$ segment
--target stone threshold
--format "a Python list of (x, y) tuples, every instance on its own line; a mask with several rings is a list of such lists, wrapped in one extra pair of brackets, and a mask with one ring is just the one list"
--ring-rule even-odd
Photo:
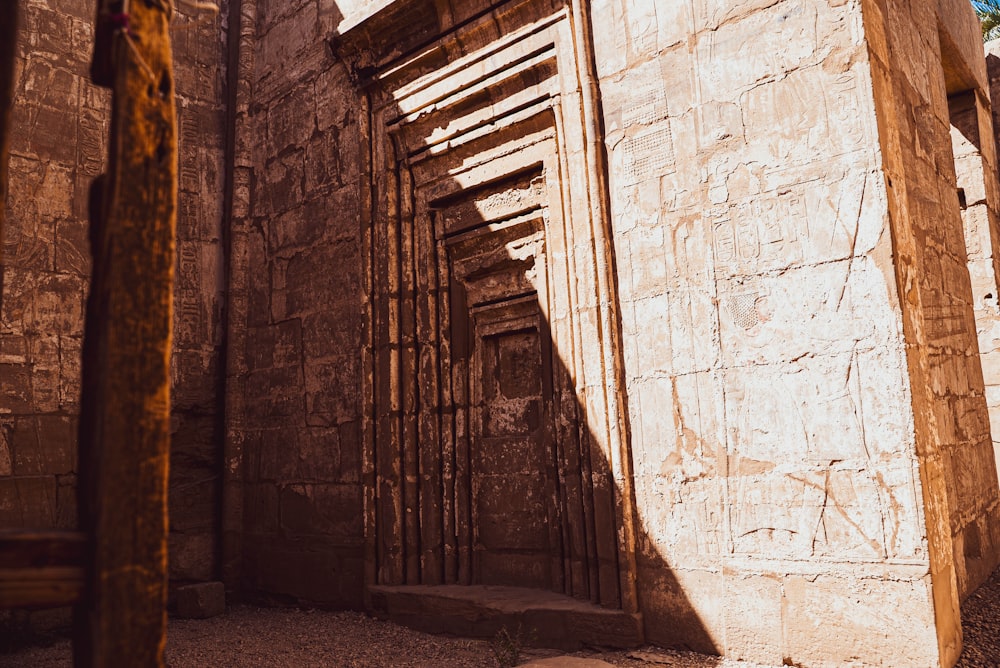
[(370, 612), (377, 618), (394, 622), (420, 631), (476, 638), (493, 638), (503, 629), (513, 636), (520, 631), (520, 642), (525, 645), (571, 650), (584, 646), (618, 648), (630, 648), (640, 646), (643, 640), (641, 615), (606, 608), (561, 594), (537, 589), (484, 585), (414, 585), (398, 586), (374, 585), (368, 587)]

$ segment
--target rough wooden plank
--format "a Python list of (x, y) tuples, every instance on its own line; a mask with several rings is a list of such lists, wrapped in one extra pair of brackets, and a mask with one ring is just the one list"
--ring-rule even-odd
[(0, 569), (0, 601), (3, 608), (48, 608), (72, 605), (79, 600), (84, 587), (85, 569), (81, 566), (47, 566), (36, 568)]
[(84, 580), (85, 536), (81, 532), (65, 531), (9, 531), (0, 531), (0, 609), (8, 608), (33, 607), (41, 608), (71, 605), (77, 602), (82, 592)]
[(165, 637), (167, 498), (169, 439), (169, 371), (176, 204), (176, 134), (173, 79), (168, 26), (171, 7), (166, 0), (126, 2), (103, 0), (99, 8), (92, 78), (113, 90), (111, 138), (108, 173), (92, 187), (91, 240), (94, 258), (84, 346), (80, 434), (80, 524), (91, 536), (90, 569), (85, 599), (77, 612), (74, 653), (77, 666), (162, 665)]

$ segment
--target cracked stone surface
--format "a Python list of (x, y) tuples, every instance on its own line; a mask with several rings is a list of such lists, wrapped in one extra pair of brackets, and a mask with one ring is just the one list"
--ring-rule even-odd
[[(647, 640), (771, 664), (935, 665), (956, 659), (961, 602), (1000, 560), (1000, 500), (996, 472), (1000, 408), (999, 193), (991, 91), (1000, 87), (997, 43), (983, 60), (976, 22), (965, 0), (596, 0), (585, 4), (593, 31), (558, 0), (241, 0), (241, 17), (180, 10), (175, 33), (181, 150), (173, 389), (170, 568), (177, 583), (220, 579), (261, 599), (364, 609), (367, 583), (533, 587), (642, 613)], [(0, 526), (69, 527), (74, 523), (75, 443), (82, 306), (87, 287), (86, 192), (106, 150), (107, 100), (86, 81), (92, 2), (31, 0), (18, 67), (0, 352)]]

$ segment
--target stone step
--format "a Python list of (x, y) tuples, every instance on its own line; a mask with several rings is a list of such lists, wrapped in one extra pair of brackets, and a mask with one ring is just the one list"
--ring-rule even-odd
[(638, 647), (643, 641), (641, 615), (605, 608), (561, 594), (536, 589), (483, 585), (425, 585), (393, 586), (368, 586), (371, 614), (420, 631), (478, 638), (494, 638), (503, 628), (513, 637), (520, 631), (519, 644), (568, 650), (584, 646), (625, 648)]

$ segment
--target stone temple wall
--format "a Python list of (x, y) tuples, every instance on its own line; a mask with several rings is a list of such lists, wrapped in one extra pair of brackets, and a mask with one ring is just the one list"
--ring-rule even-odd
[[(958, 604), (1000, 560), (1000, 502), (995, 463), (997, 282), (1000, 200), (990, 87), (971, 10), (963, 0), (594, 0), (583, 4), (556, 0), (230, 0), (219, 15), (177, 16), (174, 32), (181, 145), (171, 467), (171, 575), (176, 581), (224, 577), (230, 590), (264, 598), (358, 608), (373, 605), (365, 585), (515, 585), (565, 594), (633, 615), (649, 641), (771, 663), (950, 666), (960, 646)], [(79, 346), (87, 276), (86, 189), (103, 164), (107, 97), (86, 83), (91, 17), (81, 1), (28, 2), (15, 112), (0, 354), (0, 525), (72, 527)]]
[[(965, 236), (955, 223), (961, 219), (956, 177), (956, 157), (961, 161), (961, 152), (950, 150), (953, 119), (948, 96), (955, 102), (962, 87), (985, 99), (985, 76), (973, 21), (961, 3), (940, 2), (936, 20), (928, 19), (930, 7), (910, 7), (892, 2), (865, 4), (884, 169), (889, 187), (889, 212), (893, 237), (897, 281), (900, 287), (904, 333), (907, 340), (916, 433), (938, 634), (944, 660), (953, 652), (946, 644), (958, 635), (958, 598), (969, 592), (996, 563), (997, 492), (993, 449), (988, 429), (982, 371), (971, 317), (975, 304), (967, 261), (976, 261), (976, 249), (967, 258)], [(988, 164), (990, 150), (982, 151)]]
[(178, 3), (172, 31), (178, 116), (179, 160), (177, 243), (174, 300), (174, 344), (171, 375), (172, 380), (171, 447), (169, 500), (170, 508), (170, 577), (177, 581), (206, 581), (220, 578), (220, 513), (222, 484), (224, 348), (225, 330), (225, 258), (227, 238), (224, 226), (226, 119), (227, 0), (219, 0), (220, 12), (198, 11)]
[[(990, 411), (991, 429), (998, 470), (1000, 472), (1000, 333), (997, 329), (1000, 318), (1000, 301), (994, 302), (994, 298), (1000, 297), (998, 291), (977, 289), (975, 277), (984, 275), (987, 258), (996, 267), (999, 256), (994, 246), (984, 245), (986, 231), (982, 213), (987, 213), (986, 220), (992, 226), (996, 219), (996, 213), (991, 217), (991, 196), (997, 186), (995, 181), (984, 177), (982, 192), (977, 189), (972, 197), (965, 192), (966, 206), (971, 207), (979, 204), (979, 213), (973, 214), (977, 224), (966, 228), (975, 230), (980, 240), (968, 242), (970, 262), (970, 273), (974, 278), (974, 296), (983, 302), (978, 302), (977, 323), (987, 399)], [(1000, 129), (1000, 54), (1000, 43), (995, 40), (986, 44), (986, 58), (989, 98), (992, 102), (992, 125), (995, 135)], [(957, 164), (961, 153), (989, 155), (988, 137), (984, 131), (980, 113), (980, 135), (987, 144), (976, 144), (959, 140), (956, 144), (965, 147), (965, 152), (956, 149)], [(976, 271), (972, 265), (977, 248), (980, 270)], [(993, 319), (980, 318), (980, 312), (991, 314)], [(990, 239), (995, 244), (996, 234), (990, 232)], [(977, 112), (982, 109), (982, 103), (978, 100)], [(992, 151), (997, 155), (997, 144)], [(959, 167), (959, 177), (961, 181), (962, 171)], [(964, 131), (960, 139), (966, 139)], [(970, 144), (978, 150), (970, 150)]]
[[(809, 662), (822, 637), (837, 637), (842, 657), (825, 646), (826, 658), (897, 656), (916, 662), (933, 653), (933, 612), (926, 607), (926, 551), (904, 346), (894, 282), (865, 41), (857, 3), (675, 3), (674, 13), (603, 2), (595, 23), (622, 26), (597, 42), (608, 149), (638, 515), (647, 532), (639, 544), (640, 589), (650, 641), (708, 645), (729, 655), (769, 662)], [(868, 636), (876, 615), (890, 635), (907, 635), (906, 653), (890, 642), (876, 649)], [(654, 566), (660, 560), (672, 565), (673, 580)], [(688, 611), (684, 624), (673, 622), (678, 608)], [(820, 628), (802, 622), (811, 617), (825, 619)]]
[[(24, 1), (12, 130), (8, 222), (4, 232), (5, 259), (0, 348), (0, 527), (69, 528), (75, 525), (76, 436), (84, 304), (90, 272), (90, 254), (87, 236), (87, 194), (91, 180), (102, 171), (107, 149), (109, 94), (88, 82), (95, 4), (84, 0)], [(179, 7), (173, 26), (180, 139), (180, 190), (178, 198), (178, 245), (175, 302), (171, 482), (171, 576), (179, 581), (214, 579), (217, 571), (219, 497), (221, 490), (221, 348), (224, 336), (222, 239), (224, 110), (224, 12), (194, 15)]]
[(21, 33), (15, 76), (15, 102), (11, 124), (10, 189), (3, 243), (5, 255), (0, 346), (0, 525), (9, 527), (70, 528), (76, 523), (75, 486), (76, 457), (75, 448), (84, 303), (90, 269), (87, 235), (87, 195), (90, 182), (102, 169), (105, 158), (109, 99), (106, 92), (88, 83), (89, 54), (93, 38), (91, 4), (82, 0), (22, 3)]
[[(979, 57), (980, 42), (977, 22), (967, 15), (943, 4), (938, 11), (951, 19), (942, 22), (939, 30), (941, 57), (945, 78), (957, 191), (962, 219), (985, 395), (991, 426), (998, 418), (996, 401), (998, 356), (995, 334), (1000, 318), (996, 303), (1000, 248), (1000, 183), (997, 179), (997, 157), (991, 98), (985, 60)], [(983, 440), (985, 425), (979, 428), (979, 442), (967, 444), (965, 457), (971, 457), (975, 466), (951, 464), (959, 499), (950, 517), (958, 593), (963, 599), (987, 577), (995, 563), (995, 546), (1000, 537), (995, 532), (996, 510), (989, 462), (991, 451), (995, 461), (1000, 455), (1000, 449), (992, 438), (989, 447)], [(974, 468), (982, 468), (982, 474), (972, 475)]]
[(361, 97), (348, 82), (345, 68), (334, 61), (325, 39), (341, 19), (335, 3), (328, 0), (243, 0), (243, 42), (238, 99), (238, 143), (231, 274), (227, 450), (226, 575), (229, 585), (247, 591), (346, 606), (361, 606), (364, 573), (360, 434), (361, 342), (364, 308), (361, 268), (360, 179), (362, 164), (359, 124), (363, 122)]
[[(957, 605), (997, 563), (996, 476), (976, 330), (991, 327), (985, 308), (996, 240), (990, 226), (972, 229), (996, 210), (985, 173), (996, 163), (993, 148), (960, 143), (972, 108), (980, 136), (993, 136), (970, 11), (947, 2), (592, 2), (593, 38), (567, 5), (542, 2), (438, 4), (412, 2), (255, 4), (256, 46), (244, 85), (247, 203), (234, 290), (238, 366), (230, 368), (230, 487), (242, 498), (242, 515), (229, 518), (244, 584), (265, 593), (356, 602), (360, 584), (527, 583), (642, 612), (647, 640), (770, 662), (949, 663), (958, 649)], [(505, 451), (528, 463), (551, 445), (555, 470), (537, 469), (535, 489)], [(507, 510), (489, 490), (498, 483), (515, 492)], [(499, 565), (517, 555), (523, 576)], [(530, 518), (561, 517), (562, 530)]]
[[(609, 154), (638, 516), (651, 533), (640, 545), (640, 578), (649, 638), (682, 643), (699, 621), (716, 648), (729, 655), (769, 662), (846, 661), (857, 655), (871, 662), (922, 664), (937, 656), (934, 609), (927, 605), (929, 548), (950, 552), (950, 543), (929, 547), (924, 443), (939, 437), (941, 449), (965, 436), (922, 433), (929, 406), (918, 403), (922, 391), (958, 380), (954, 392), (981, 451), (985, 407), (972, 379), (938, 378), (941, 368), (977, 359), (961, 353), (917, 367), (911, 332), (904, 323), (901, 247), (888, 208), (898, 176), (886, 179), (875, 111), (883, 93), (873, 86), (871, 51), (885, 37), (858, 3), (678, 3), (673, 12), (602, 2), (598, 24), (624, 26), (597, 43)], [(942, 306), (967, 326), (952, 343), (960, 351), (976, 351), (969, 298)], [(921, 266), (926, 279), (967, 294), (957, 257), (950, 266)], [(670, 624), (680, 592), (691, 603), (691, 625)], [(643, 564), (665, 558), (678, 585)], [(947, 159), (948, 145), (925, 149)], [(961, 234), (955, 205), (951, 233)], [(837, 648), (822, 640), (837, 637)]]

